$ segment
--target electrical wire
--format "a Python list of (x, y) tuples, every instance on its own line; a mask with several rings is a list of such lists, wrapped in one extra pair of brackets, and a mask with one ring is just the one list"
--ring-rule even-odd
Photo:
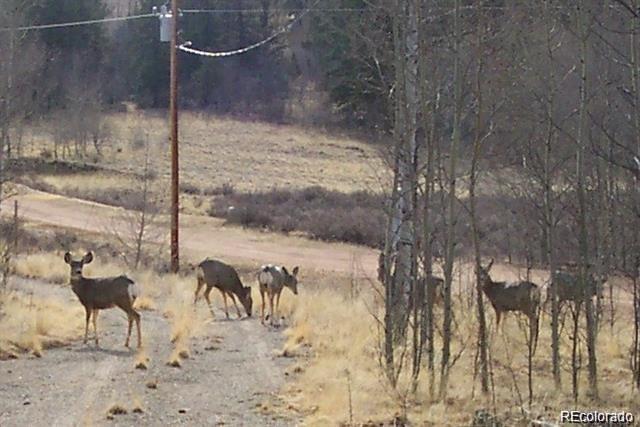
[[(156, 13), (143, 14), (81, 21), (50, 24), (35, 25), (16, 27), (8, 27), (0, 28), (0, 32), (19, 31), (27, 31), (45, 29), (73, 27), (78, 26), (124, 21), (154, 17), (160, 16)], [(312, 7), (308, 9), (269, 9), (270, 12), (294, 12), (303, 11), (305, 14), (309, 12), (344, 13), (355, 12), (363, 12), (372, 9), (368, 8), (318, 8)], [(242, 13), (264, 13), (264, 9), (185, 9), (180, 12), (187, 14), (208, 13), (213, 14)], [(507, 10), (510, 6), (482, 6), (482, 10)], [(453, 9), (437, 15), (429, 16), (428, 18), (442, 17), (453, 13)], [(477, 9), (477, 6), (466, 6), (460, 9), (467, 10)], [(436, 7), (436, 9), (443, 9), (446, 7)], [(536, 6), (531, 6), (527, 9), (532, 9)], [(613, 8), (614, 4), (609, 6)]]
[(17, 31), (27, 31), (44, 29), (72, 27), (104, 23), (125, 21), (146, 18), (155, 17), (158, 15), (153, 13), (144, 14), (127, 16), (98, 19), (81, 21), (61, 23), (52, 24), (34, 25), (29, 26), (0, 28), (0, 32)]
[[(185, 10), (181, 10), (182, 13), (189, 14), (198, 14), (202, 13), (213, 14), (225, 14), (238, 13), (257, 14), (261, 14), (266, 11), (263, 9), (187, 9)], [(361, 12), (371, 10), (367, 8), (325, 8), (303, 9), (281, 9), (283, 8), (275, 9), (271, 8), (266, 10), (269, 12), (286, 12), (290, 13), (306, 11), (311, 12), (345, 13), (348, 12)]]
[(212, 52), (191, 48), (191, 42), (189, 41), (177, 46), (178, 49), (191, 54), (207, 57), (227, 57), (242, 54), (262, 46), (270, 42), (279, 36), (287, 32), (306, 15), (318, 4), (319, 0), (317, 0), (310, 9), (306, 9), (298, 16), (289, 23), (273, 34), (265, 39), (246, 47), (229, 51)]

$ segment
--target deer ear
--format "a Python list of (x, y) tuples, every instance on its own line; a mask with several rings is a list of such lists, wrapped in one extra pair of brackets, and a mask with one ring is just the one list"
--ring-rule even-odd
[(65, 263), (69, 264), (71, 261), (71, 256), (70, 252), (66, 252), (64, 255), (64, 259)]
[(298, 276), (297, 275), (299, 271), (299, 267), (297, 266), (292, 270), (292, 273), (294, 276)]
[(485, 269), (488, 272), (491, 268), (494, 262), (494, 261), (493, 257)]
[(283, 272), (285, 275), (289, 275), (289, 273), (285, 266), (283, 266), (281, 267)]
[(88, 264), (92, 262), (93, 258), (93, 254), (90, 250), (90, 252), (87, 252), (83, 258), (83, 262), (84, 264)]

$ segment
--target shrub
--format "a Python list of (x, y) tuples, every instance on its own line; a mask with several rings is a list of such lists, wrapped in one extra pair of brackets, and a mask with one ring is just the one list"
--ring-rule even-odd
[(220, 186), (211, 187), (204, 189), (203, 194), (207, 196), (220, 196), (218, 195), (228, 196), (232, 195), (236, 192), (233, 184), (229, 183), (225, 183)]
[(230, 223), (241, 225), (245, 227), (262, 228), (288, 233), (296, 230), (307, 233), (313, 238), (330, 241), (341, 241), (377, 247), (384, 241), (384, 225), (383, 196), (366, 192), (344, 193), (327, 190), (316, 185), (300, 190), (290, 190), (276, 189), (261, 193), (233, 193), (215, 198), (208, 212), (210, 215), (224, 218)]
[(249, 205), (238, 208), (230, 209), (228, 211), (227, 218), (229, 222), (239, 224), (245, 227), (260, 228), (269, 228), (273, 223), (273, 219), (268, 214), (264, 212), (256, 206)]
[(200, 194), (200, 190), (199, 189), (195, 184), (190, 183), (186, 182), (188, 183), (182, 183), (180, 184), (180, 188), (181, 192), (191, 195), (195, 195)]

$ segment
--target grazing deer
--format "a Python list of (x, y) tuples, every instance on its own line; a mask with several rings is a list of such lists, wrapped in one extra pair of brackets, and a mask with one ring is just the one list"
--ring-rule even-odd
[[(549, 284), (546, 297), (544, 304), (545, 308), (552, 297), (554, 289), (556, 289), (559, 305), (566, 301), (576, 302), (580, 304), (584, 299), (584, 287), (577, 276), (569, 272), (561, 270), (556, 270), (552, 280)], [(597, 295), (605, 279), (601, 278), (596, 279), (591, 273), (587, 279), (587, 284), (588, 295), (590, 298)]]
[(83, 266), (92, 262), (93, 256), (92, 252), (86, 253), (82, 259), (78, 261), (72, 259), (71, 253), (67, 252), (64, 256), (64, 260), (70, 267), (70, 282), (73, 291), (77, 296), (84, 307), (86, 312), (85, 334), (84, 341), (86, 345), (90, 318), (92, 314), (96, 347), (100, 346), (97, 329), (97, 318), (99, 310), (112, 308), (117, 306), (127, 314), (128, 320), (128, 331), (125, 346), (128, 348), (131, 334), (133, 321), (136, 322), (138, 338), (138, 347), (141, 346), (140, 314), (133, 309), (133, 305), (138, 295), (138, 289), (135, 283), (125, 275), (115, 277), (97, 278), (87, 278), (83, 276)]
[(521, 281), (509, 283), (505, 282), (494, 282), (490, 277), (489, 273), (494, 261), (493, 258), (486, 267), (480, 266), (479, 274), (483, 291), (490, 301), (496, 313), (496, 323), (498, 327), (499, 325), (502, 312), (517, 311), (524, 313), (529, 318), (530, 326), (535, 334), (531, 335), (537, 340), (538, 326), (538, 310), (540, 303), (540, 291), (538, 286), (531, 282), (525, 281)]
[[(289, 288), (297, 296), (297, 275), (299, 271), (299, 267), (295, 266), (291, 273), (283, 266), (282, 267), (269, 264), (262, 266), (257, 275), (262, 302), (261, 323), (264, 324), (265, 319), (264, 315), (265, 309), (265, 292), (268, 296), (269, 300), (269, 308), (270, 324), (274, 326), (274, 320), (277, 316), (281, 293), (284, 287)], [(275, 316), (274, 313), (274, 296), (276, 300), (275, 303)]]
[(197, 266), (197, 287), (195, 293), (194, 304), (196, 303), (201, 289), (206, 284), (204, 295), (210, 309), (212, 316), (215, 317), (209, 295), (213, 287), (216, 287), (222, 294), (224, 301), (226, 318), (229, 318), (227, 299), (227, 295), (231, 298), (238, 314), (238, 318), (242, 317), (241, 313), (237, 305), (234, 295), (236, 295), (242, 304), (248, 317), (251, 317), (252, 311), (252, 306), (251, 287), (244, 287), (240, 279), (236, 270), (232, 267), (220, 261), (207, 258)]

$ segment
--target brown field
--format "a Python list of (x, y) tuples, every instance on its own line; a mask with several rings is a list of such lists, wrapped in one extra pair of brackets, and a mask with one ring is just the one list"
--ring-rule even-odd
[[(203, 190), (230, 184), (238, 191), (259, 191), (279, 187), (294, 189), (317, 185), (330, 189), (347, 192), (361, 190), (380, 192), (388, 177), (377, 149), (372, 145), (348, 137), (334, 136), (318, 130), (293, 126), (244, 121), (187, 112), (180, 115), (181, 178), (183, 183), (194, 185)], [(163, 114), (134, 113), (111, 113), (105, 120), (112, 131), (99, 164), (112, 170), (129, 173), (140, 173), (144, 162), (144, 141), (149, 141), (151, 168), (161, 180), (168, 177), (170, 164), (167, 136), (167, 119)], [(43, 126), (32, 130), (26, 141), (25, 153), (37, 156), (46, 148), (52, 149), (51, 137)], [(69, 185), (68, 178), (46, 177), (49, 184), (56, 186)], [(100, 178), (95, 184), (104, 188), (106, 178)], [(122, 177), (114, 177), (113, 186), (121, 184)]]

